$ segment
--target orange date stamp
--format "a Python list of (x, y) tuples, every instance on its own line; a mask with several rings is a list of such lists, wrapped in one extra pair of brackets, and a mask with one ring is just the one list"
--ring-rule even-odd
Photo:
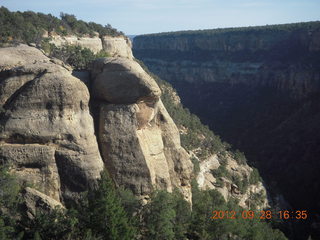
[(213, 211), (212, 212), (212, 216), (210, 217), (212, 220), (227, 219), (236, 219), (240, 218), (245, 219), (259, 219), (263, 220), (280, 219), (287, 220), (291, 219), (304, 220), (308, 218), (308, 212), (305, 210), (301, 210), (291, 211), (287, 210), (279, 211), (264, 210), (260, 211), (245, 210), (241, 211), (232, 211), (215, 210)]

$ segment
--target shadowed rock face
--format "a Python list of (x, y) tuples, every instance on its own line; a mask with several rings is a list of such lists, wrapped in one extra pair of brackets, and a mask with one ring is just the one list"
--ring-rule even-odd
[(179, 133), (176, 126), (159, 99), (161, 92), (154, 80), (134, 61), (122, 58), (107, 58), (96, 61), (92, 70), (93, 80), (93, 98), (100, 100), (99, 106), (100, 111), (98, 139), (105, 164), (118, 185), (123, 185), (132, 189), (136, 195), (147, 198), (153, 189), (164, 189), (171, 191), (176, 187), (180, 189), (187, 200), (191, 201), (190, 181), (192, 169), (192, 164), (186, 151), (181, 147)]
[(320, 208), (319, 177), (320, 107), (320, 21), (310, 23), (301, 23), (288, 25), (284, 28), (280, 26), (270, 26), (254, 28), (226, 29), (212, 31), (200, 31), (185, 33), (167, 33), (156, 35), (135, 36), (133, 50), (136, 57), (143, 61), (151, 71), (172, 84), (177, 90), (183, 104), (200, 117), (202, 121), (225, 140), (245, 153), (249, 161), (254, 162), (270, 188), (270, 192), (283, 194), (286, 200), (296, 209), (306, 209), (312, 213)]
[(20, 45), (16, 47), (0, 48), (0, 56), (0, 103), (2, 108), (0, 126), (0, 162), (11, 164), (11, 169), (23, 181), (27, 182), (48, 196), (58, 201), (62, 202), (68, 199), (76, 199), (79, 193), (86, 190), (90, 186), (94, 185), (95, 181), (100, 175), (103, 165), (94, 133), (93, 121), (88, 109), (89, 93), (85, 85), (78, 79), (72, 76), (70, 72), (43, 55), (39, 50), (24, 45)]

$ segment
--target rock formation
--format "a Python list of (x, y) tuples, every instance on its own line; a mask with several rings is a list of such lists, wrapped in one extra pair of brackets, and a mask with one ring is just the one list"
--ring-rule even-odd
[(64, 45), (76, 45), (81, 46), (81, 47), (90, 49), (92, 52), (97, 53), (104, 49), (103, 48), (101, 39), (97, 36), (93, 37), (85, 37), (69, 36), (65, 36), (56, 35), (49, 37), (51, 38), (50, 42), (58, 47), (60, 47)]
[(316, 22), (312, 23), (260, 27), (256, 28), (222, 29), (215, 30), (193, 31), (145, 35), (135, 37), (133, 47), (135, 56), (139, 59), (143, 60), (150, 70), (162, 78), (171, 82), (182, 82), (195, 83), (200, 81), (204, 83), (213, 83), (244, 84), (250, 86), (271, 86), (279, 90), (289, 90), (298, 96), (313, 93), (320, 89), (319, 80), (319, 65), (317, 60), (319, 49), (320, 23)]
[(94, 184), (95, 180), (100, 177), (103, 166), (94, 132), (93, 120), (90, 114), (88, 105), (89, 93), (85, 85), (78, 79), (72, 76), (70, 72), (63, 67), (54, 63), (37, 49), (22, 45), (16, 47), (0, 48), (0, 91), (1, 95), (0, 150), (0, 162), (10, 164), (12, 170), (21, 180), (26, 182), (49, 197), (59, 202), (77, 198), (78, 194)]
[(97, 53), (101, 51), (107, 52), (110, 56), (115, 57), (122, 57), (126, 58), (133, 59), (133, 56), (131, 48), (132, 46), (130, 39), (126, 37), (122, 36), (115, 37), (109, 36), (104, 36), (100, 38), (99, 36), (89, 37), (84, 36), (82, 37), (78, 37), (73, 35), (69, 36), (51, 35), (47, 37), (49, 37), (51, 43), (59, 47), (66, 45), (77, 45), (86, 48), (90, 49), (92, 52)]
[(99, 128), (98, 138), (103, 158), (107, 167), (111, 173), (117, 184), (131, 188), (137, 196), (145, 197), (152, 192), (153, 187), (170, 191), (176, 188), (181, 189), (186, 199), (191, 202), (190, 180), (192, 169), (192, 164), (187, 153), (180, 145), (180, 138), (178, 130), (159, 98), (161, 91), (153, 79), (133, 60), (122, 58), (109, 58), (97, 60), (93, 65), (93, 84), (92, 89), (93, 97), (99, 100), (100, 109)]
[(177, 90), (184, 105), (201, 118), (204, 123), (209, 125), (212, 130), (228, 142), (245, 153), (249, 160), (255, 163), (271, 191), (276, 194), (281, 192), (294, 209), (306, 209), (313, 212), (320, 208), (319, 178), (317, 179), (319, 164), (318, 158), (319, 154), (320, 128), (318, 123), (320, 118), (320, 21), (314, 22), (270, 26), (181, 32), (138, 36), (134, 38), (133, 49), (135, 57), (143, 61), (150, 70), (173, 85)]
[[(250, 183), (249, 179), (253, 171), (253, 169), (246, 164), (241, 165), (238, 163), (228, 154), (225, 161), (226, 161), (225, 166), (227, 173), (225, 177), (219, 177), (215, 176), (212, 172), (220, 167), (222, 161), (219, 156), (215, 155), (211, 156), (205, 160), (200, 163), (200, 170), (197, 177), (197, 181), (200, 189), (215, 189), (220, 192), (226, 201), (230, 200), (232, 198), (240, 200), (238, 205), (246, 209), (250, 209), (254, 206), (258, 209), (265, 209), (270, 207), (269, 202), (267, 196), (267, 192), (265, 187), (261, 181), (257, 181), (256, 183)], [(233, 178), (239, 178), (241, 184), (248, 184), (243, 191), (240, 187), (234, 182)]]
[(122, 57), (126, 58), (133, 59), (132, 49), (132, 44), (129, 38), (125, 37), (115, 37), (106, 36), (102, 37), (102, 44), (104, 51), (108, 53), (113, 57)]
[[(71, 69), (55, 59), (48, 58), (38, 49), (24, 45), (14, 47), (0, 48), (0, 104), (1, 108), (0, 135), (0, 164), (9, 164), (10, 170), (22, 181), (30, 185), (25, 194), (26, 202), (30, 217), (34, 216), (35, 209), (39, 204), (47, 208), (63, 204), (69, 200), (76, 200), (80, 193), (95, 185), (96, 181), (105, 165), (116, 184), (132, 189), (136, 195), (144, 199), (155, 189), (164, 189), (171, 191), (175, 188), (179, 188), (187, 200), (191, 201), (190, 181), (192, 170), (192, 164), (186, 151), (181, 147), (178, 129), (164, 107), (160, 99), (161, 92), (157, 84), (134, 60), (127, 58), (107, 58), (97, 60), (93, 65), (91, 77), (87, 85), (92, 86), (92, 97), (99, 110), (97, 122), (97, 141), (94, 130), (94, 122), (89, 110), (89, 90), (81, 80), (71, 75)], [(101, 158), (98, 143), (101, 150)]]

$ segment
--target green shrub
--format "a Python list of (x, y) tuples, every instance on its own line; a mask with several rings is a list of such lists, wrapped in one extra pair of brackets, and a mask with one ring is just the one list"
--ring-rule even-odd
[(262, 181), (262, 180), (258, 171), (256, 168), (253, 168), (253, 170), (250, 175), (249, 179), (249, 183), (252, 184), (256, 184), (260, 181)]
[(243, 152), (241, 152), (238, 150), (236, 150), (233, 155), (234, 159), (236, 160), (238, 164), (243, 165), (245, 165), (247, 162), (246, 158)]
[(21, 12), (10, 12), (6, 7), (0, 7), (0, 42), (12, 42), (37, 43), (41, 42), (44, 31), (51, 32), (53, 31), (62, 36), (68, 35), (76, 35), (80, 36), (85, 35), (89, 35), (93, 36), (93, 32), (98, 32), (102, 36), (108, 35), (115, 36), (125, 35), (123, 33), (118, 31), (109, 24), (102, 26), (101, 24), (91, 23), (87, 23), (81, 20), (78, 20), (74, 15), (63, 13), (60, 14), (61, 19), (55, 17), (50, 14), (36, 13), (31, 11)]
[(196, 177), (200, 171), (200, 164), (198, 159), (194, 157), (191, 157), (190, 159), (193, 164), (193, 171), (195, 175)]

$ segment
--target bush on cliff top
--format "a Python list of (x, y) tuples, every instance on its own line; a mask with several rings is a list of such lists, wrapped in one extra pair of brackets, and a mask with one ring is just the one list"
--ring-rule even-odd
[(109, 23), (105, 26), (91, 22), (88, 23), (78, 19), (73, 15), (62, 13), (61, 12), (60, 19), (50, 14), (36, 13), (31, 11), (21, 12), (20, 11), (14, 12), (10, 12), (6, 7), (0, 7), (0, 43), (14, 42), (33, 43), (40, 43), (45, 32), (54, 32), (62, 36), (69, 35), (78, 35), (76, 36), (88, 35), (93, 36), (94, 32), (98, 32), (100, 36), (110, 35), (113, 36), (125, 35), (114, 28)]

